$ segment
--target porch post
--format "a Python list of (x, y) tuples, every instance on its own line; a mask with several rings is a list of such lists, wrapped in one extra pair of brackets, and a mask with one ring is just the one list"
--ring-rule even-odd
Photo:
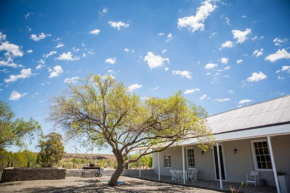
[(182, 146), (182, 158), (183, 172), (183, 183), (185, 184), (186, 183), (185, 178), (185, 157), (184, 159), (185, 155), (184, 150), (184, 146)]
[(216, 144), (217, 148), (217, 154), (218, 162), (219, 176), (220, 185), (220, 189), (223, 189), (222, 177), (221, 168), (220, 154), (219, 151), (219, 143)]
[(158, 179), (160, 182), (160, 154), (159, 156), (160, 153), (158, 151)]
[(271, 158), (272, 164), (274, 175), (276, 185), (277, 191), (277, 193), (278, 193), (282, 192), (280, 190), (280, 188), (277, 175), (276, 167), (274, 158), (272, 146), (271, 141), (271, 137), (269, 136), (267, 136), (267, 139), (269, 147), (270, 154)]
[[(141, 178), (141, 158), (139, 158), (139, 178)], [(141, 156), (141, 152), (140, 150), (140, 154)]]

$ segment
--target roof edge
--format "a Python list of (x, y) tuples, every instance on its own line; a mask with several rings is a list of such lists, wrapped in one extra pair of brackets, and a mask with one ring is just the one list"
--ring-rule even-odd
[(232, 109), (218, 113), (205, 117), (207, 118), (212, 117), (218, 115), (232, 111), (239, 109), (245, 108), (251, 106), (257, 105), (263, 103), (270, 102), (268, 101), (276, 100), (281, 98), (288, 97), (290, 96), (290, 94), (289, 94), (279, 97), (274, 98), (267, 100), (259, 102), (252, 104), (251, 104), (241, 107), (233, 109)]

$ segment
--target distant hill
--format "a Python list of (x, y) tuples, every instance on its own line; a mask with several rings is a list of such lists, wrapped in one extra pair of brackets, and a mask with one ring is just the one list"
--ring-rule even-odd
[(62, 157), (67, 159), (74, 158), (83, 158), (93, 160), (109, 159), (111, 160), (115, 159), (115, 156), (111, 154), (98, 154), (82, 153), (67, 153)]

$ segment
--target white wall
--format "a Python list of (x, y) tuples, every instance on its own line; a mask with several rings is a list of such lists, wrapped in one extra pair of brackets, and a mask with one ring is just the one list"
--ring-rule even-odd
[[(245, 182), (247, 174), (255, 170), (251, 146), (251, 140), (239, 140), (235, 141), (225, 142), (221, 143), (223, 147), (227, 181), (238, 182), (238, 183)], [(290, 134), (285, 136), (278, 136), (271, 138), (276, 165), (277, 171), (285, 172), (290, 175)], [(202, 155), (201, 152), (202, 150), (197, 147), (199, 146), (188, 146), (187, 148), (194, 147), (195, 165), (198, 170), (198, 179), (211, 180), (215, 180), (214, 160), (213, 155), (213, 150), (211, 149)], [(165, 152), (160, 152), (160, 169), (161, 175), (170, 176), (169, 169), (177, 169), (182, 170), (182, 151), (181, 147), (171, 147), (164, 151)], [(273, 171), (260, 171), (260, 179), (265, 179), (269, 186), (275, 186), (274, 176)], [(171, 155), (172, 168), (164, 168), (164, 155)], [(157, 157), (157, 153), (153, 153), (153, 167), (155, 174), (158, 174)], [(235, 147), (238, 150), (236, 154), (234, 152)], [(267, 139), (265, 138), (258, 138), (261, 139)]]

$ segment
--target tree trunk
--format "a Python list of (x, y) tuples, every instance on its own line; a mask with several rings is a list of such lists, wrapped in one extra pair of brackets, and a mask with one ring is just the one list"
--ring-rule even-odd
[(123, 167), (124, 161), (122, 155), (123, 154), (120, 154), (116, 153), (115, 155), (117, 162), (117, 167), (108, 183), (108, 185), (115, 186), (117, 185), (117, 181), (120, 176), (122, 173), (124, 169), (124, 165)]

